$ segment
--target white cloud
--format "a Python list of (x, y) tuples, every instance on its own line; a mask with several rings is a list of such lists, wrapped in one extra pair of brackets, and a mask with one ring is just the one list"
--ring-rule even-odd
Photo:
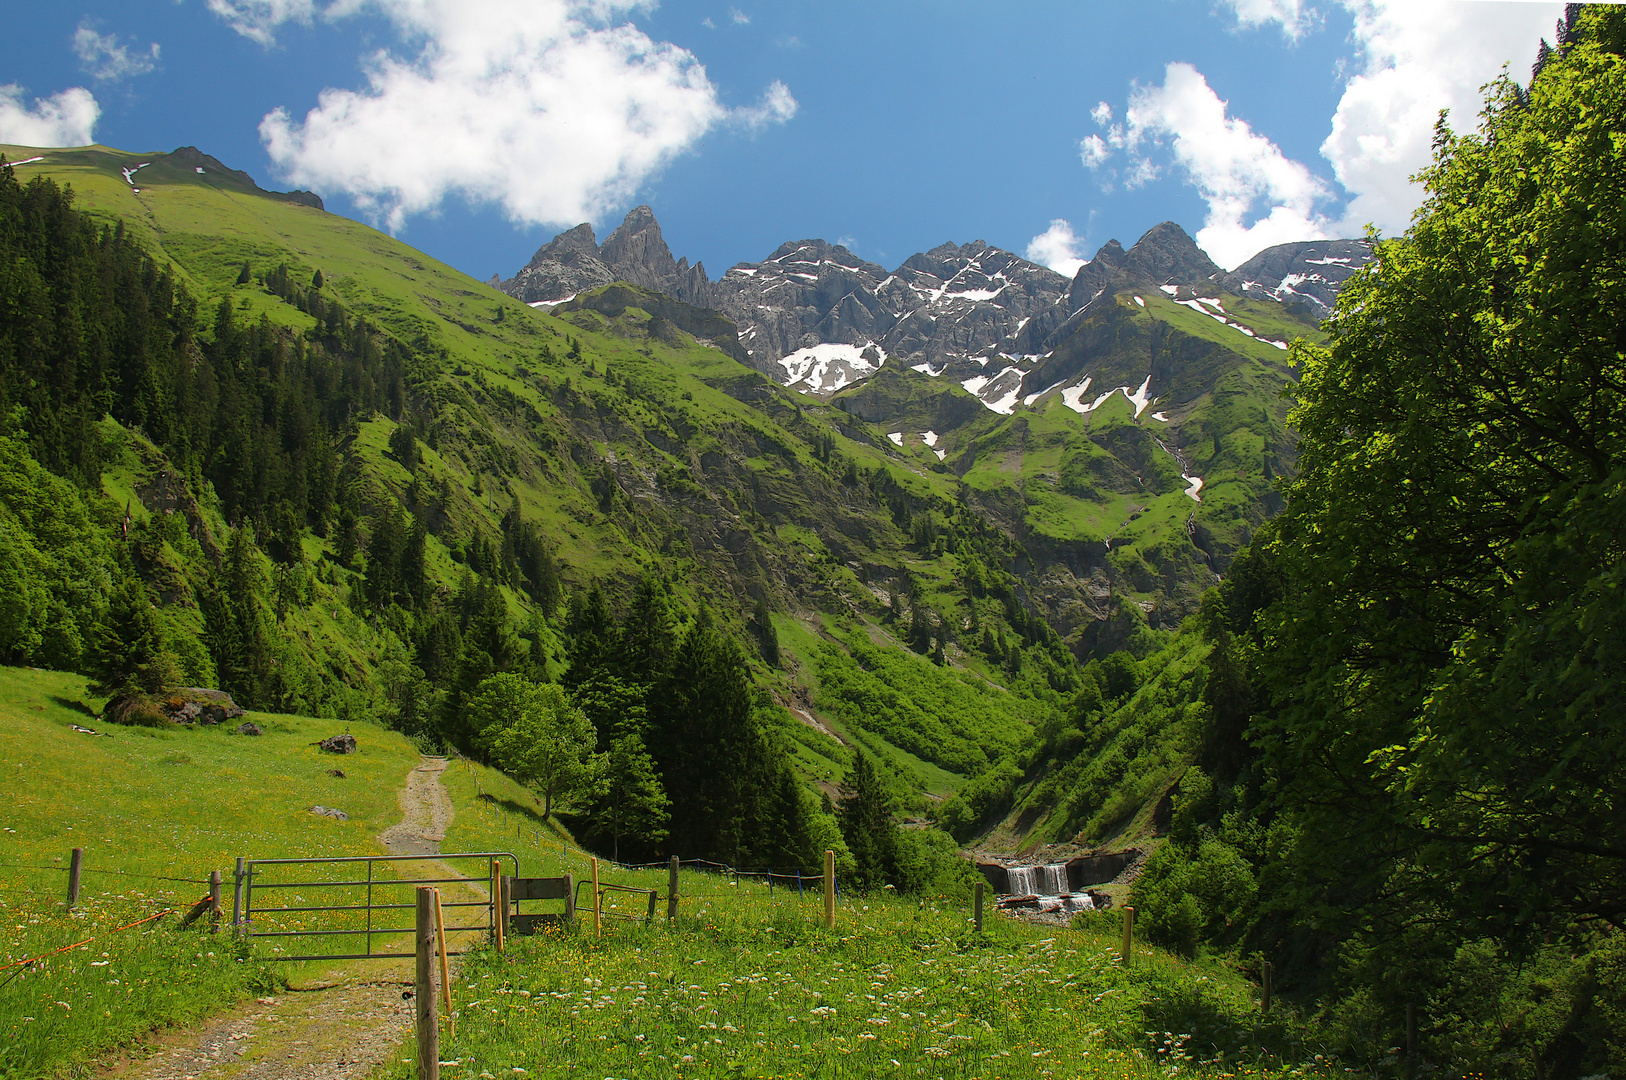
[(1424, 192), (1408, 178), (1430, 163), (1433, 129), (1441, 108), (1450, 110), (1450, 124), (1458, 131), (1474, 130), (1482, 101), (1481, 86), (1495, 78), (1507, 62), (1515, 79), (1525, 79), (1543, 34), (1551, 37), (1554, 24), (1564, 11), (1560, 3), (1421, 3), (1414, 0), (1343, 0), (1355, 19), (1353, 36), (1359, 50), (1360, 70), (1349, 80), (1321, 152), (1352, 197), (1339, 228), (1346, 235), (1357, 235), (1369, 221), (1390, 234), (1404, 231)]
[(1100, 101), (1092, 110), (1090, 115), (1096, 124), (1103, 127), (1110, 125), (1113, 119), (1113, 109), (1107, 101)]
[[(783, 83), (772, 83), (757, 104), (734, 110), (725, 107), (694, 54), (614, 20), (649, 6), (645, 0), (489, 0), (473, 6), (454, 0), (336, 0), (318, 13), (329, 20), (373, 9), (393, 22), (402, 39), (423, 44), (417, 56), (403, 58), (383, 49), (366, 61), (368, 86), (363, 90), (328, 88), (301, 121), (280, 108), (263, 118), (259, 134), (285, 179), (317, 190), (348, 192), (363, 211), (398, 230), (410, 215), (431, 211), (450, 195), (499, 204), (514, 221), (536, 224), (568, 224), (596, 218), (629, 199), (641, 183), (715, 127), (727, 123), (752, 131), (793, 117), (797, 103)], [(259, 41), (281, 21), (308, 19), (313, 7), (290, 0), (210, 0), (212, 6), (260, 12), (229, 21), (243, 34)]]
[(730, 8), (730, 18), (735, 25), (748, 25), (751, 21), (750, 15), (743, 13), (739, 8)]
[(1052, 220), (1046, 231), (1032, 238), (1025, 251), (1025, 256), (1028, 260), (1048, 267), (1069, 277), (1073, 277), (1088, 260), (1079, 256), (1083, 238), (1076, 236), (1067, 219), (1058, 218)]
[(99, 81), (114, 81), (150, 73), (156, 69), (160, 56), (160, 46), (152, 42), (146, 52), (134, 51), (119, 42), (116, 35), (104, 35), (96, 31), (87, 19), (79, 24), (74, 37), (74, 48), (84, 71)]
[(1198, 71), (1187, 63), (1172, 63), (1166, 66), (1164, 85), (1134, 88), (1126, 113), (1122, 142), (1134, 154), (1137, 177), (1151, 178), (1156, 172), (1141, 147), (1167, 142), (1175, 163), (1208, 203), (1205, 222), (1195, 239), (1223, 267), (1233, 268), (1264, 248), (1278, 243), (1329, 237), (1328, 223), (1315, 208), (1332, 195), (1325, 184), (1300, 163), (1287, 158), (1271, 140), (1253, 131), (1246, 121), (1228, 115), (1227, 103), (1221, 100)]
[(89, 145), (94, 142), (93, 130), (100, 114), (100, 106), (89, 90), (81, 87), (70, 88), (45, 99), (35, 99), (31, 108), (23, 103), (23, 87), (9, 84), (0, 86), (0, 142), (31, 147), (73, 147)]
[(207, 0), (208, 9), (223, 19), (237, 32), (268, 47), (274, 43), (276, 28), (287, 21), (309, 25), (317, 11), (314, 0)]
[(1319, 21), (1319, 14), (1301, 0), (1220, 0), (1224, 5), (1232, 9), (1240, 26), (1251, 27), (1273, 22), (1279, 25), (1283, 34), (1293, 40), (1298, 40)]
[(755, 132), (771, 124), (787, 122), (794, 117), (799, 107), (797, 102), (783, 82), (774, 80), (757, 105), (734, 110), (733, 120), (748, 130)]
[(1101, 168), (1112, 156), (1114, 150), (1098, 135), (1092, 134), (1080, 141), (1080, 156), (1083, 164), (1092, 171)]

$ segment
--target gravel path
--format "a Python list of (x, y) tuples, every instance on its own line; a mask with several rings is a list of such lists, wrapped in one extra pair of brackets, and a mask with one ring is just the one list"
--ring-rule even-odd
[[(399, 1051), (409, 1059), (413, 1020), (412, 1002), (402, 996), (413, 980), (412, 961), (404, 956), (401, 960), (341, 961), (304, 987), (242, 1004), (189, 1030), (152, 1034), (145, 1046), (103, 1066), (100, 1076), (113, 1080), (362, 1080)], [(389, 854), (437, 854), (454, 809), (440, 779), (447, 759), (426, 757), (410, 774), (399, 798), (404, 819), (381, 834), (379, 839)]]
[(439, 779), (449, 764), (446, 758), (425, 757), (424, 763), (409, 773), (406, 785), (399, 794), (398, 800), (404, 820), (380, 834), (379, 839), (388, 853), (394, 855), (439, 854), (439, 845), (453, 816), (453, 810), (448, 794)]

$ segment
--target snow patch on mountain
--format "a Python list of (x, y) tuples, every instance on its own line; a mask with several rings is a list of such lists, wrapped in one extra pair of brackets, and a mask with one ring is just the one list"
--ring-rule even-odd
[[(884, 364), (887, 355), (872, 342), (861, 345), (822, 343), (797, 350), (781, 358), (778, 363), (785, 373), (785, 385), (821, 394), (829, 394), (873, 374)], [(872, 354), (879, 358), (872, 360), (865, 355)]]

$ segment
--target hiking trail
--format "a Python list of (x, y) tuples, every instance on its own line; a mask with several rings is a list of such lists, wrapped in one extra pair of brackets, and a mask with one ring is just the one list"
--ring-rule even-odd
[[(145, 1045), (126, 1049), (98, 1071), (108, 1080), (362, 1080), (396, 1054), (410, 1058), (414, 1003), (402, 995), (413, 984), (413, 962), (409, 953), (399, 959), (310, 963), (283, 993), (243, 1002), (188, 1029), (148, 1034)], [(378, 835), (387, 854), (436, 854), (455, 811), (440, 778), (448, 764), (445, 758), (425, 756), (408, 775), (398, 799), (404, 819)], [(465, 890), (486, 900), (488, 892), (477, 882), (442, 891)], [(440, 863), (431, 864), (437, 871), (421, 876), (453, 876)], [(409, 943), (394, 946), (405, 952)]]

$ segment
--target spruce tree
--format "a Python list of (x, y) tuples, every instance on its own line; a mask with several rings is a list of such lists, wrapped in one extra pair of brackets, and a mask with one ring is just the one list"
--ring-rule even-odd
[(91, 691), (100, 694), (154, 693), (179, 678), (179, 665), (165, 645), (160, 624), (144, 584), (136, 577), (128, 576), (111, 593), (108, 611), (93, 631), (93, 645), (89, 655), (92, 680)]
[(857, 864), (854, 883), (860, 889), (878, 889), (892, 873), (896, 863), (896, 839), (889, 798), (871, 759), (860, 749), (856, 749), (854, 763), (843, 784), (837, 814), (843, 837)]
[(639, 735), (630, 734), (612, 741), (600, 788), (601, 793), (593, 816), (610, 835), (613, 860), (619, 861), (619, 845), (623, 838), (642, 846), (658, 844), (668, 836), (669, 801), (656, 770), (655, 764)]

